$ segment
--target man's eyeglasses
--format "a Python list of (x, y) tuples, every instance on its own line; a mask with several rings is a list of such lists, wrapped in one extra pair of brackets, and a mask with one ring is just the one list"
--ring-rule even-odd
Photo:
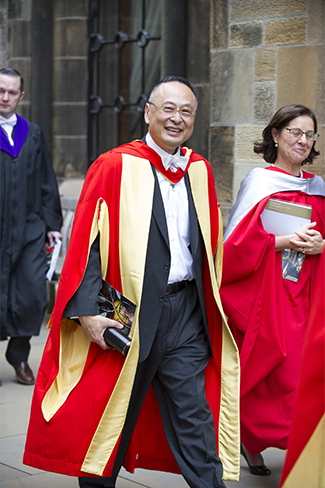
[(188, 119), (193, 117), (195, 115), (195, 111), (191, 110), (191, 109), (186, 107), (180, 108), (175, 108), (174, 106), (168, 105), (167, 105), (163, 107), (158, 106), (152, 102), (148, 101), (147, 103), (151, 105), (162, 111), (167, 115), (175, 115), (177, 111), (178, 112), (182, 118)]
[(311, 130), (304, 132), (306, 131), (303, 131), (299, 128), (286, 128), (286, 130), (288, 130), (291, 136), (295, 137), (296, 138), (301, 138), (303, 134), (305, 134), (307, 139), (307, 140), (311, 140), (316, 141), (318, 138), (319, 136), (320, 135)]

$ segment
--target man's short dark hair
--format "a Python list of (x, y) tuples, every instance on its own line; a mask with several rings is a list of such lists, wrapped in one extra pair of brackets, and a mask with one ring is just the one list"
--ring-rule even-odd
[(189, 81), (185, 78), (180, 76), (174, 75), (170, 75), (163, 78), (154, 85), (149, 96), (149, 100), (150, 100), (153, 94), (159, 86), (160, 86), (165, 83), (173, 82), (177, 82), (181, 83), (185, 85), (191, 90), (194, 95), (196, 100), (196, 104), (198, 105), (198, 101), (197, 96), (193, 87)]
[(14, 77), (19, 77), (20, 79), (20, 88), (21, 94), (23, 91), (23, 87), (24, 83), (23, 78), (19, 72), (12, 68), (6, 67), (1, 69), (0, 70), (0, 74), (2, 74)]

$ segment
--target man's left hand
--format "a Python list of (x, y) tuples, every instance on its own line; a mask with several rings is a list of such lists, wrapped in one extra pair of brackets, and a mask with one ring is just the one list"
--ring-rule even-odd
[(47, 231), (47, 236), (49, 243), (51, 247), (54, 246), (55, 242), (55, 239), (62, 239), (62, 234), (58, 231), (49, 231), (48, 233)]

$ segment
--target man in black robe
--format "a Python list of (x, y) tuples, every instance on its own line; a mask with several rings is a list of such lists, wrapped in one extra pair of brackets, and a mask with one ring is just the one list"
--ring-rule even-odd
[(39, 333), (47, 302), (46, 279), (46, 252), (45, 245), (46, 239), (52, 246), (55, 239), (61, 237), (62, 214), (57, 184), (49, 153), (40, 127), (28, 121), (16, 113), (17, 106), (24, 97), (23, 79), (15, 69), (3, 68), (0, 72), (0, 122), (1, 186), (0, 190), (1, 202), (0, 212), (1, 252), (1, 317), (0, 340), (10, 338), (6, 352), (6, 359), (14, 367), (17, 381), (31, 386), (35, 381), (34, 375), (27, 362), (30, 350), (30, 337)]

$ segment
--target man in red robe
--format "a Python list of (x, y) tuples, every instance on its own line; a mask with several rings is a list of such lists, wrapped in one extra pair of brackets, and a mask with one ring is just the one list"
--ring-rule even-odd
[[(154, 87), (145, 109), (145, 119), (150, 129), (144, 141), (136, 141), (103, 154), (92, 166), (87, 174), (77, 209), (68, 252), (60, 280), (56, 303), (50, 322), (51, 330), (37, 378), (24, 459), (25, 463), (42, 469), (78, 476), (80, 487), (114, 487), (121, 465), (132, 472), (137, 467), (181, 473), (191, 487), (225, 487), (222, 478), (237, 479), (239, 468), (239, 433), (238, 424), (239, 366), (237, 349), (226, 323), (219, 296), (222, 256), (222, 230), (211, 167), (204, 158), (181, 146), (192, 134), (197, 104), (195, 93), (186, 79), (168, 76)], [(116, 321), (100, 316), (96, 299), (103, 278), (138, 307), (130, 335), (132, 342), (126, 358), (106, 345), (102, 335), (107, 327), (120, 327)], [(73, 317), (79, 317), (81, 326), (76, 324)]]

